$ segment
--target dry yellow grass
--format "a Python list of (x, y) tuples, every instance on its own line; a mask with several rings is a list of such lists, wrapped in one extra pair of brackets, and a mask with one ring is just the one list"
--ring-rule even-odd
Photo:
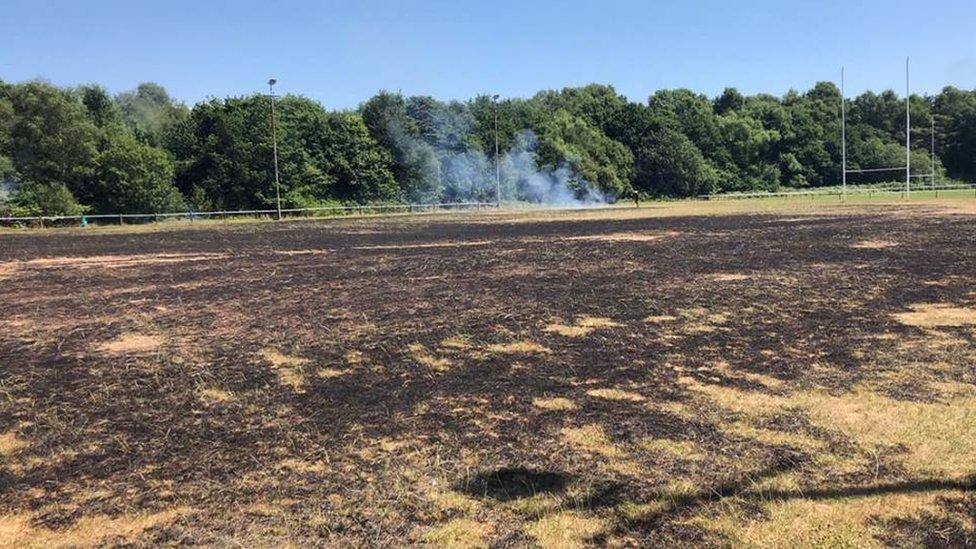
[(297, 392), (304, 392), (305, 379), (300, 368), (310, 362), (308, 359), (297, 357), (288, 356), (283, 354), (276, 350), (268, 348), (261, 351), (259, 354), (275, 368), (282, 383), (289, 386)]
[(594, 241), (617, 242), (647, 242), (656, 241), (666, 237), (676, 236), (681, 234), (675, 231), (667, 231), (669, 232), (651, 233), (629, 232), (620, 232), (592, 235), (569, 237), (564, 238), (564, 240), (577, 241)]
[(677, 317), (670, 315), (651, 315), (644, 318), (644, 323), (657, 324), (666, 323), (676, 321)]
[(484, 246), (491, 245), (494, 241), (482, 240), (480, 241), (449, 241), (433, 243), (411, 244), (372, 245), (368, 246), (358, 246), (351, 248), (355, 250), (389, 250), (412, 249), (427, 249)]
[(686, 459), (698, 459), (706, 456), (695, 443), (688, 441), (677, 441), (669, 439), (663, 439), (649, 438), (644, 440), (640, 443), (640, 447), (646, 450), (656, 452), (662, 452)]
[(622, 401), (639, 402), (646, 400), (644, 396), (637, 393), (611, 388), (599, 388), (587, 391), (588, 396), (610, 400)]
[[(862, 388), (839, 395), (832, 395), (819, 390), (802, 391), (782, 396), (742, 390), (716, 385), (700, 384), (686, 378), (685, 383), (693, 390), (705, 395), (716, 404), (752, 419), (793, 408), (803, 411), (815, 425), (841, 432), (866, 449), (903, 446), (909, 450), (903, 457), (906, 467), (914, 473), (956, 478), (976, 473), (972, 456), (976, 455), (976, 389), (963, 385), (943, 403), (894, 400)], [(819, 445), (817, 441), (798, 433), (786, 433), (753, 428), (743, 422), (730, 426), (741, 434), (770, 441), (804, 445)]]
[(349, 369), (322, 368), (317, 371), (316, 375), (320, 378), (325, 379), (331, 379), (345, 376), (353, 372)]
[(890, 240), (864, 240), (851, 245), (851, 248), (858, 249), (885, 249), (895, 247), (899, 244), (898, 243)]
[(366, 359), (365, 355), (360, 351), (356, 350), (352, 350), (345, 353), (344, 358), (346, 363), (350, 366), (357, 366), (364, 363)]
[(573, 325), (562, 324), (558, 322), (548, 325), (545, 329), (546, 332), (553, 333), (566, 337), (581, 337), (589, 334), (596, 330), (610, 328), (621, 327), (624, 325), (607, 318), (603, 317), (583, 316), (578, 317)]
[(420, 344), (413, 344), (408, 347), (411, 355), (416, 362), (435, 371), (443, 372), (449, 370), (452, 365), (450, 359), (443, 357), (439, 357), (432, 354), (428, 351), (426, 347)]
[(747, 275), (736, 273), (715, 273), (707, 276), (708, 280), (719, 282), (732, 282), (737, 281), (748, 280), (750, 277)]
[(771, 388), (779, 388), (783, 386), (784, 382), (777, 378), (767, 375), (734, 369), (725, 360), (720, 360), (715, 362), (711, 365), (716, 371), (729, 376), (741, 378), (761, 384)]
[(455, 335), (444, 339), (440, 344), (440, 346), (447, 349), (464, 350), (471, 348), (472, 344), (467, 336)]
[(605, 317), (581, 316), (577, 318), (576, 325), (593, 329), (605, 328), (622, 327), (624, 325)]
[(814, 500), (801, 497), (768, 500), (763, 505), (769, 517), (759, 521), (742, 516), (734, 506), (723, 506), (716, 515), (691, 520), (721, 534), (734, 546), (747, 547), (884, 547), (877, 537), (884, 532), (878, 519), (911, 516), (924, 509), (939, 514), (935, 501), (937, 497), (948, 495), (952, 492), (937, 491), (917, 494), (891, 494), (832, 498), (828, 500)]
[(269, 349), (263, 349), (260, 353), (261, 356), (275, 367), (298, 367), (309, 363), (309, 360), (304, 358), (288, 356), (283, 354), (276, 350), (268, 348)]
[(534, 398), (532, 403), (535, 407), (546, 410), (561, 411), (568, 411), (577, 409), (577, 405), (569, 399), (561, 397), (555, 397), (553, 398)]
[(458, 518), (430, 530), (423, 535), (423, 541), (431, 545), (453, 549), (474, 549), (487, 548), (492, 531), (492, 526), (466, 518)]
[(323, 474), (329, 471), (328, 465), (322, 461), (312, 461), (296, 458), (289, 458), (280, 462), (277, 467), (280, 469), (294, 472), (300, 474)]
[(623, 455), (622, 451), (611, 442), (606, 435), (602, 427), (594, 424), (574, 428), (572, 427), (566, 427), (561, 430), (564, 440), (574, 447), (587, 452), (604, 456), (610, 458), (617, 458)]
[(26, 447), (28, 443), (17, 435), (15, 432), (12, 431), (0, 434), (0, 456), (8, 456)]
[(575, 511), (565, 511), (548, 515), (531, 524), (527, 529), (527, 533), (531, 536), (545, 549), (570, 549), (584, 546), (585, 543), (606, 531), (607, 525), (604, 520)]
[(233, 394), (227, 391), (215, 388), (202, 388), (198, 390), (198, 395), (201, 400), (207, 403), (223, 403), (232, 401), (234, 398)]
[(74, 268), (83, 269), (108, 269), (152, 265), (159, 265), (188, 262), (211, 261), (221, 260), (230, 258), (231, 254), (221, 253), (160, 253), (156, 254), (82, 256), (71, 256), (40, 258), (23, 261), (6, 263), (7, 268), (48, 269)]
[(547, 326), (544, 331), (557, 334), (566, 337), (581, 337), (587, 335), (593, 331), (592, 328), (554, 323)]
[(35, 548), (41, 549), (100, 546), (110, 542), (114, 544), (133, 544), (143, 532), (152, 528), (169, 523), (190, 512), (188, 508), (181, 507), (154, 513), (130, 514), (114, 517), (102, 515), (92, 516), (84, 516), (66, 529), (54, 530), (33, 525), (31, 516), (26, 514), (11, 514), (0, 516), (0, 547)]
[(99, 351), (113, 354), (143, 354), (157, 350), (163, 343), (163, 339), (158, 336), (133, 333), (120, 335), (117, 339), (101, 344), (98, 348)]
[(517, 341), (509, 343), (489, 345), (486, 349), (488, 352), (502, 354), (550, 354), (551, 350), (540, 344), (530, 341)]
[(432, 488), (427, 495), (427, 499), (443, 512), (458, 511), (470, 516), (476, 513), (482, 506), (479, 501), (469, 496), (450, 490)]
[(948, 304), (915, 304), (910, 306), (911, 312), (898, 313), (894, 315), (895, 319), (906, 325), (926, 328), (945, 327), (955, 327), (967, 325), (976, 325), (976, 309), (972, 308), (955, 307)]

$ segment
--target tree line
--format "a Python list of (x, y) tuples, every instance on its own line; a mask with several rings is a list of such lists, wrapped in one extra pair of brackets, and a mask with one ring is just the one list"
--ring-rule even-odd
[[(543, 91), (530, 98), (498, 99), (484, 95), (465, 101), (443, 102), (430, 97), (380, 92), (353, 110), (330, 111), (312, 99), (291, 94), (277, 99), (278, 148), (283, 206), (302, 207), (357, 203), (495, 201), (497, 176), (503, 201), (614, 200), (630, 196), (679, 197), (708, 193), (838, 185), (841, 178), (840, 92), (833, 83), (821, 82), (802, 94), (793, 90), (781, 97), (764, 94), (746, 96), (731, 87), (714, 99), (685, 89), (657, 91), (644, 102), (631, 102), (610, 86), (598, 85)], [(114, 96), (95, 84), (63, 89), (41, 81), (12, 84), (0, 81), (0, 213), (23, 215), (76, 215), (80, 213), (149, 213), (270, 208), (275, 202), (269, 96), (259, 94), (204, 101), (189, 107), (171, 98), (164, 88), (150, 82)], [(976, 92), (947, 87), (935, 96), (912, 95), (912, 165), (927, 174), (933, 161), (929, 154), (932, 120), (937, 153), (934, 164), (940, 176), (976, 182)], [(904, 99), (887, 92), (867, 92), (847, 102), (848, 164), (853, 169), (904, 165)], [(858, 184), (899, 177), (896, 173), (857, 176)]]

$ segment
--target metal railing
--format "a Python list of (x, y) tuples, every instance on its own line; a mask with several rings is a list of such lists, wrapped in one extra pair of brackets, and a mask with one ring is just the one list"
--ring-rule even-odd
[[(198, 220), (211, 219), (226, 219), (232, 217), (277, 217), (278, 209), (255, 209), (248, 210), (196, 211), (144, 214), (93, 214), (62, 216), (0, 216), (0, 224), (38, 224), (74, 221), (80, 224), (90, 221), (109, 221), (124, 225), (127, 220), (133, 222), (155, 222), (176, 219)], [(293, 217), (346, 217), (358, 215), (383, 215), (475, 210), (498, 207), (496, 202), (459, 202), (454, 203), (420, 204), (397, 204), (313, 207), (307, 208), (286, 208), (281, 210), (281, 214)]]
[[(723, 193), (699, 195), (699, 199), (712, 200), (727, 200), (761, 198), (790, 197), (846, 196), (861, 195), (866, 195), (870, 196), (876, 194), (904, 195), (906, 190), (903, 184), (857, 187), (848, 186), (846, 190), (836, 187), (799, 191), (765, 192), (735, 193)], [(912, 187), (911, 193), (926, 193), (935, 192), (937, 197), (940, 191), (973, 190), (976, 198), (976, 185), (970, 184), (943, 184), (941, 185), (920, 185)]]

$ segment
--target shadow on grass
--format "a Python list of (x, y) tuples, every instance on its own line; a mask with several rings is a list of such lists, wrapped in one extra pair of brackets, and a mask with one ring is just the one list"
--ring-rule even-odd
[(563, 472), (541, 471), (524, 468), (503, 468), (495, 470), (480, 472), (459, 482), (455, 485), (454, 490), (479, 498), (489, 498), (504, 502), (529, 497), (540, 494), (560, 494), (564, 492), (571, 479), (570, 475)]

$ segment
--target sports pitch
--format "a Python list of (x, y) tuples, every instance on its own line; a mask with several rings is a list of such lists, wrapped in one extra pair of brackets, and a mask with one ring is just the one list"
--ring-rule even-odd
[(307, 221), (0, 233), (0, 546), (201, 544), (259, 546), (290, 544), (495, 546), (664, 545), (973, 545), (976, 535), (976, 203), (973, 199), (798, 204), (749, 202), (552, 213), (535, 212), (331, 221)]

